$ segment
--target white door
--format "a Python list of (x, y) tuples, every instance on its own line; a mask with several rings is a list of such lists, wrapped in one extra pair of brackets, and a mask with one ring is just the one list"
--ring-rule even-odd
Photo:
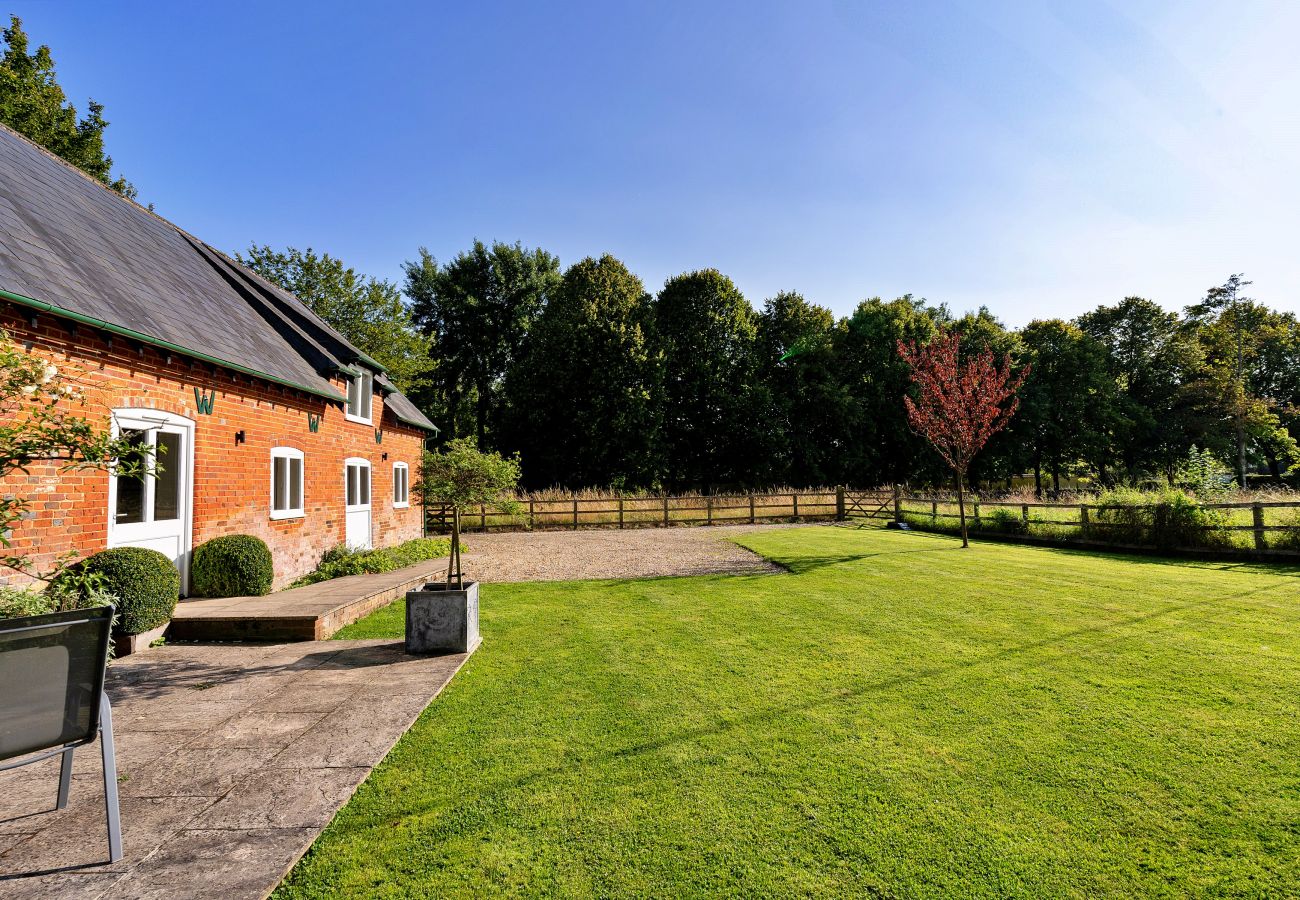
[(345, 461), (345, 542), (348, 547), (355, 549), (371, 549), (371, 469), (369, 461), (359, 458), (350, 458)]
[(188, 567), (192, 533), (191, 528), (193, 477), (193, 420), (154, 410), (114, 410), (114, 431), (147, 449), (140, 454), (147, 472), (144, 477), (110, 476), (108, 546), (139, 546), (159, 551), (173, 561), (181, 575), (182, 594), (188, 591)]

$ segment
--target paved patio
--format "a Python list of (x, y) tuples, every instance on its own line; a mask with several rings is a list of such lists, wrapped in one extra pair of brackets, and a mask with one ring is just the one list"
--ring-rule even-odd
[(167, 633), (170, 639), (204, 641), (279, 641), (324, 640), (346, 625), (359, 619), (429, 581), (445, 568), (445, 560), (432, 560), (384, 573), (345, 576), (318, 583), (276, 592), (263, 596), (183, 600), (177, 607)]
[(409, 657), (398, 643), (383, 640), (161, 647), (112, 664), (107, 689), (113, 703), (125, 855), (119, 863), (108, 865), (99, 744), (77, 751), (70, 806), (53, 812), (58, 777), (56, 759), (0, 774), (0, 898), (261, 898), (271, 891), (358, 786), (462, 665), (466, 656)]

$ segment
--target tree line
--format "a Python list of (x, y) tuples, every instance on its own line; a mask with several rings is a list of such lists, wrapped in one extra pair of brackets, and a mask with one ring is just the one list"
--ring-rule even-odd
[(1011, 330), (985, 308), (962, 315), (914, 296), (866, 299), (842, 318), (795, 292), (780, 292), (755, 309), (725, 274), (711, 268), (671, 277), (656, 294), (613, 255), (584, 259), (564, 269), (553, 254), (515, 244), (478, 242), (444, 263), (424, 249), (404, 265), (404, 285), (363, 278), (327, 254), (252, 246), (243, 261), (298, 294), (382, 364), (443, 430), (443, 439), (471, 436), (485, 449), (521, 453), (526, 486), (722, 489), (784, 484), (945, 483), (939, 456), (909, 427), (903, 403), (911, 371), (898, 352), (899, 342), (926, 344), (942, 334), (959, 335), (963, 355), (990, 351), (1029, 373), (1020, 389), (1020, 411), (970, 465), (971, 482), (991, 486), (1016, 474), (1031, 473), (1042, 491), (1059, 490), (1063, 478), (1085, 475), (1103, 484), (1172, 481), (1194, 447), (1278, 481), (1300, 460), (1300, 327), (1294, 314), (1271, 309), (1243, 293), (1248, 284), (1235, 274), (1179, 314), (1141, 297), (1128, 297), (1070, 320), (1044, 319)]

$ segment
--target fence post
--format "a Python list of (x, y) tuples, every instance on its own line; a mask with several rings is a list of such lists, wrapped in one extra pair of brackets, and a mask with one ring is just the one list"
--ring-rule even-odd
[(1255, 502), (1252, 506), (1255, 550), (1259, 551), (1263, 551), (1267, 550), (1267, 546), (1264, 527), (1265, 526), (1264, 513), (1264, 508), (1260, 502)]
[(799, 518), (798, 495), (797, 493), (792, 495), (793, 518), (797, 520)]
[(620, 496), (618, 499), (618, 521), (620, 530), (624, 528), (624, 499)]
[(666, 494), (663, 498), (663, 527), (669, 527), (669, 501)]
[(932, 525), (937, 524), (937, 515), (938, 517), (937, 508), (937, 500), (932, 500), (932, 514)]
[(573, 501), (573, 529), (577, 530), (579, 526), (579, 500), (575, 497)]
[(707, 496), (706, 499), (707, 521), (707, 525), (711, 526), (713, 523), (713, 500), (712, 496)]
[(977, 497), (973, 499), (973, 517), (974, 525), (977, 530), (981, 528), (981, 510), (979, 498)]
[(749, 500), (750, 524), (756, 524), (756, 509), (755, 498), (752, 493), (748, 498)]
[(487, 531), (486, 513), (486, 504), (480, 504), (480, 520), (481, 530), (485, 532)]
[(1080, 524), (1086, 529), (1088, 528), (1090, 523), (1089, 512), (1089, 508), (1087, 504), (1081, 504), (1079, 508), (1080, 510)]
[(534, 499), (530, 497), (528, 503), (528, 526), (531, 531), (535, 526)]
[(1028, 523), (1030, 519), (1029, 507), (1028, 504), (1022, 504), (1022, 520), (1026, 523)]
[(846, 518), (845, 491), (844, 486), (838, 486), (836, 490), (836, 518), (841, 521)]
[(902, 523), (901, 496), (900, 487), (898, 483), (893, 483), (893, 490), (894, 521), (897, 523)]

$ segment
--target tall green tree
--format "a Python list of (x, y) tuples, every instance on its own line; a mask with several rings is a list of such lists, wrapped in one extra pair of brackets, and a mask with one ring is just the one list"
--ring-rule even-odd
[(438, 369), (436, 383), (442, 405), (448, 410), (447, 435), (454, 438), (464, 432), (467, 403), (471, 410), (478, 446), (486, 448), (497, 438), (492, 434), (502, 402), (502, 383), (508, 371), (520, 359), (529, 330), (561, 278), (558, 258), (545, 251), (497, 242), (489, 246), (476, 240), (471, 248), (442, 266), (424, 247), (419, 249), (419, 260), (405, 262), (406, 293), (411, 300), (415, 322), (437, 347)]
[(932, 475), (937, 472), (938, 461), (925, 440), (910, 429), (902, 401), (911, 384), (911, 369), (897, 352), (898, 342), (928, 344), (938, 332), (939, 321), (947, 317), (946, 309), (929, 306), (924, 299), (906, 295), (890, 302), (877, 297), (862, 301), (836, 329), (835, 348), (837, 364), (849, 404), (845, 428), (854, 437), (843, 447), (844, 470), (840, 480), (863, 486), (906, 481), (923, 471)]
[(650, 340), (652, 305), (641, 281), (617, 259), (607, 254), (598, 259), (586, 258), (568, 269), (533, 326), (522, 358), (507, 376), (505, 392), (509, 399), (509, 442), (521, 451), (526, 482), (530, 485), (649, 487), (657, 481), (660, 370), (658, 353)]
[(1032, 369), (1020, 393), (1021, 403), (1017, 421), (1012, 424), (1011, 438), (1027, 450), (1033, 466), (1036, 493), (1042, 495), (1042, 472), (1050, 471), (1054, 491), (1060, 492), (1060, 476), (1074, 465), (1096, 457), (1098, 441), (1102, 440), (1114, 405), (1115, 383), (1108, 370), (1106, 348), (1075, 325), (1057, 319), (1033, 321), (1020, 331), (1024, 351), (1021, 358)]
[(756, 313), (730, 279), (715, 269), (705, 269), (669, 278), (655, 300), (655, 340), (663, 361), (663, 439), (666, 475), (674, 484), (708, 489), (720, 485), (736, 485), (753, 481), (761, 462), (750, 440), (763, 404), (755, 376)]
[(109, 123), (103, 118), (103, 104), (89, 100), (87, 114), (80, 118), (57, 81), (55, 67), (50, 48), (43, 44), (30, 53), (30, 42), (18, 16), (10, 16), (10, 26), (3, 30), (4, 55), (0, 60), (0, 121), (34, 142), (44, 147), (126, 197), (133, 199), (138, 195), (135, 187), (121, 176), (114, 178), (111, 173), (113, 162), (104, 150), (104, 132)]
[(755, 424), (761, 427), (761, 439), (755, 449), (760, 450), (767, 470), (755, 473), (761, 481), (772, 484), (831, 484), (842, 478), (842, 456), (845, 446), (855, 438), (844, 428), (850, 402), (848, 391), (838, 376), (835, 357), (836, 320), (829, 310), (811, 303), (797, 292), (781, 292), (766, 301), (757, 321), (758, 380), (765, 389), (766, 409)]
[(1102, 306), (1076, 319), (1078, 327), (1106, 347), (1108, 367), (1117, 389), (1116, 413), (1109, 452), (1098, 460), (1100, 479), (1135, 482), (1162, 474), (1169, 480), (1192, 445), (1205, 446), (1207, 434), (1215, 429), (1213, 402), (1196, 384), (1204, 359), (1194, 334), (1189, 334), (1177, 315), (1142, 297), (1129, 297), (1112, 306)]
[(431, 343), (415, 326), (408, 308), (397, 286), (388, 281), (362, 275), (336, 257), (291, 247), (280, 250), (252, 243), (245, 254), (236, 254), (240, 261), (265, 278), (297, 296), (314, 312), (362, 351), (384, 366), (399, 389), (419, 400), (434, 367), (430, 354)]

